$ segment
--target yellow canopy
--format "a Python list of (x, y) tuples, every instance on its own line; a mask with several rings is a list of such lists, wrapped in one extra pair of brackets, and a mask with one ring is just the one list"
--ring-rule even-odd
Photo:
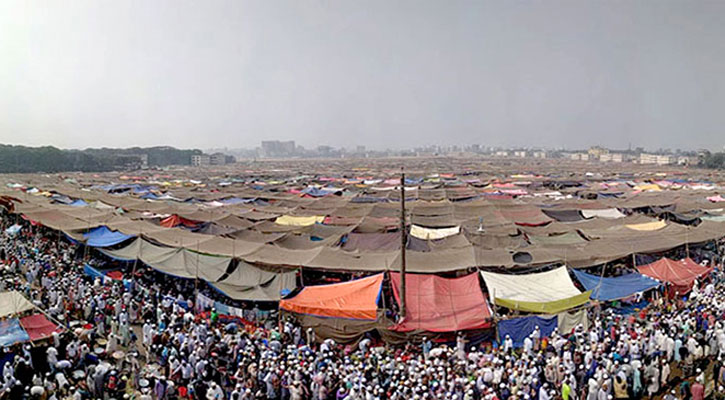
[(325, 216), (308, 216), (308, 217), (283, 215), (275, 219), (275, 223), (280, 225), (297, 226), (308, 226), (312, 225), (316, 223), (320, 223), (324, 221)]
[(513, 310), (536, 313), (549, 314), (556, 314), (560, 312), (568, 310), (587, 303), (592, 292), (591, 290), (578, 294), (578, 295), (563, 299), (547, 302), (536, 302), (512, 300), (508, 299), (495, 298), (495, 304)]

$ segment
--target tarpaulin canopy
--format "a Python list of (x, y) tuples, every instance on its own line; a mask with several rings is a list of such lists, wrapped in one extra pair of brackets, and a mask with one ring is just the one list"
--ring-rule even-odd
[(293, 298), (280, 301), (279, 307), (287, 311), (315, 316), (367, 320), (377, 320), (377, 303), (382, 289), (383, 273), (348, 282), (326, 285), (312, 286), (304, 288)]
[[(480, 287), (478, 274), (473, 273), (459, 278), (449, 279), (433, 275), (407, 274), (406, 279), (406, 315), (402, 322), (390, 329), (404, 332), (418, 330), (434, 332), (449, 332), (463, 330), (488, 328), (490, 324), (491, 311), (484, 297)], [(394, 294), (397, 302), (401, 301), (400, 287), (401, 273), (391, 273)]]
[(534, 302), (496, 298), (495, 303), (496, 305), (508, 308), (514, 310), (535, 313), (540, 313), (553, 314), (572, 309), (587, 303), (591, 294), (591, 290), (577, 295), (567, 298), (545, 302)]
[(296, 271), (282, 272), (274, 272), (261, 269), (240, 260), (233, 265), (233, 270), (221, 278), (219, 282), (211, 283), (211, 286), (217, 289), (228, 297), (236, 300), (255, 301), (278, 301), (283, 297), (281, 293), (288, 293), (292, 291), (296, 288)]
[(135, 236), (125, 234), (118, 231), (113, 231), (105, 226), (100, 226), (89, 231), (83, 234), (83, 238), (87, 246), (96, 247), (106, 247), (116, 245)]
[(0, 321), (0, 346), (4, 347), (27, 341), (31, 339), (21, 326), (19, 320), (16, 318), (12, 318)]
[(0, 292), (0, 318), (21, 313), (35, 308), (36, 307), (19, 292), (16, 291)]
[(617, 219), (625, 217), (625, 215), (615, 208), (608, 209), (587, 209), (581, 210), (582, 215), (586, 218), (593, 218), (595, 217), (607, 219)]
[(58, 330), (58, 326), (47, 319), (45, 315), (41, 314), (35, 314), (20, 319), (20, 323), (22, 327), (27, 333), (31, 341), (44, 339), (50, 337), (52, 333)]
[(562, 334), (570, 334), (575, 328), (580, 327), (586, 332), (589, 328), (588, 310), (584, 309), (580, 309), (573, 312), (562, 312), (557, 314), (558, 322), (558, 332)]
[(549, 217), (557, 221), (562, 222), (575, 222), (583, 220), (584, 218), (582, 214), (579, 210), (571, 209), (573, 210), (560, 210), (542, 209), (542, 212)]
[(574, 285), (565, 266), (558, 268), (545, 272), (522, 275), (509, 275), (482, 271), (481, 273), (487, 286), (491, 301), (497, 305), (516, 310), (541, 313), (555, 313), (576, 307), (588, 302), (589, 292), (581, 293)]
[(630, 224), (626, 225), (627, 228), (638, 231), (652, 231), (661, 229), (667, 226), (667, 223), (663, 221), (655, 221), (651, 222), (637, 224)]
[(326, 216), (306, 216), (308, 217), (296, 216), (285, 215), (276, 218), (275, 223), (280, 225), (297, 226), (308, 226), (323, 222)]
[(675, 290), (682, 294), (689, 292), (692, 288), (694, 281), (698, 278), (711, 272), (711, 268), (701, 266), (689, 258), (677, 261), (667, 258), (663, 258), (655, 262), (638, 267), (639, 272), (654, 279), (671, 284)]
[(460, 226), (453, 227), (447, 228), (428, 228), (416, 225), (412, 225), (410, 229), (410, 235), (417, 238), (427, 240), (442, 239), (454, 235), (458, 234), (460, 231)]
[(196, 227), (198, 224), (198, 222), (187, 219), (175, 214), (161, 220), (160, 223), (161, 226), (169, 228), (175, 227), (181, 225), (188, 227)]
[(549, 271), (522, 275), (511, 275), (482, 271), (481, 273), (487, 286), (489, 297), (492, 302), (495, 298), (531, 302), (548, 302), (556, 300), (566, 299), (581, 293), (571, 280), (566, 267), (562, 266)]
[(540, 338), (548, 337), (557, 327), (559, 319), (555, 316), (548, 317), (532, 316), (517, 318), (498, 321), (499, 342), (503, 342), (508, 335), (512, 340), (515, 347), (522, 347), (525, 338), (529, 336), (539, 326)]
[(573, 270), (578, 281), (588, 290), (592, 290), (591, 299), (596, 300), (607, 301), (625, 298), (637, 293), (658, 287), (661, 284), (649, 277), (636, 272), (614, 277), (603, 277), (586, 273), (578, 270)]

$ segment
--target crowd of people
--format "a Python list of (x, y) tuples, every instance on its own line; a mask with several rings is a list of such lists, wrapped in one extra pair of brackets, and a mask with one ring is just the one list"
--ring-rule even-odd
[[(15, 235), (4, 234), (0, 241), (0, 257), (5, 263), (0, 289), (20, 291), (61, 328), (43, 343), (21, 343), (2, 349), (2, 376), (0, 380), (0, 399), (173, 399), (396, 400), (436, 399), (463, 400), (596, 400), (653, 398), (701, 400), (707, 395), (724, 399), (725, 307), (722, 272), (718, 268), (685, 299), (659, 296), (643, 311), (622, 316), (605, 307), (590, 313), (590, 326), (544, 336), (536, 328), (519, 348), (507, 337), (500, 343), (471, 343), (461, 334), (453, 343), (437, 342), (424, 336), (403, 346), (387, 346), (370, 336), (353, 346), (338, 344), (333, 339), (316, 340), (313, 330), (305, 330), (288, 317), (267, 326), (193, 307), (193, 285), (173, 279), (129, 279), (125, 281), (102, 280), (85, 274), (82, 265), (96, 255), (80, 246), (28, 226)], [(138, 275), (145, 275), (143, 266), (135, 266)]]

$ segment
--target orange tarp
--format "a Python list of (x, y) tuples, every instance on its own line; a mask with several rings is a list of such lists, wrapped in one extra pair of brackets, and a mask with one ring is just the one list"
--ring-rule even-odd
[(343, 283), (305, 287), (299, 294), (292, 298), (280, 301), (280, 308), (292, 312), (324, 317), (370, 320), (375, 320), (377, 316), (377, 301), (380, 294), (384, 275), (378, 274), (368, 277)]

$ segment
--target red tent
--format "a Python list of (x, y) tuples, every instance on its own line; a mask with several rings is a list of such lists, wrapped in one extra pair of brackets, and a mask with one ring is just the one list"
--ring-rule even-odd
[[(400, 323), (390, 329), (405, 332), (419, 330), (434, 332), (449, 332), (463, 330), (487, 328), (491, 326), (491, 311), (484, 297), (480, 287), (478, 274), (474, 273), (467, 276), (451, 279), (442, 278), (434, 275), (406, 274), (406, 318)], [(400, 304), (400, 273), (391, 273), (395, 298)]]
[(666, 258), (663, 258), (655, 262), (642, 266), (638, 267), (639, 272), (643, 274), (659, 281), (669, 283), (673, 292), (679, 292), (679, 294), (686, 294), (691, 290), (694, 282), (697, 278), (707, 275), (712, 269), (708, 267), (703, 267), (689, 258), (677, 261)]
[(287, 311), (321, 317), (326, 317), (368, 320), (377, 320), (377, 302), (380, 295), (384, 276), (383, 273), (347, 282), (332, 284), (306, 287), (293, 298), (280, 301), (279, 307)]
[(31, 341), (41, 340), (50, 337), (54, 331), (58, 330), (58, 326), (50, 321), (42, 314), (35, 314), (20, 319), (20, 323), (27, 333)]
[(161, 226), (169, 228), (175, 227), (179, 225), (183, 225), (191, 228), (196, 227), (199, 223), (179, 216), (175, 214), (161, 220), (160, 223)]

